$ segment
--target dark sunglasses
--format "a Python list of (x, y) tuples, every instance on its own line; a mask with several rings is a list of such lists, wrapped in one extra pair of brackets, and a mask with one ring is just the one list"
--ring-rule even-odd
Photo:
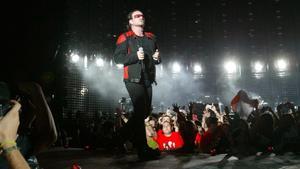
[(142, 14), (137, 14), (132, 17), (134, 18), (139, 18), (140, 17), (144, 18), (144, 15)]

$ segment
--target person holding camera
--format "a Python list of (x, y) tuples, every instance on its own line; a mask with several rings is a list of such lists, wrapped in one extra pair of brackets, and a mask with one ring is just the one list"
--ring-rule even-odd
[(30, 168), (26, 161), (19, 150), (16, 145), (17, 133), (17, 132), (19, 125), (19, 111), (21, 107), (20, 103), (14, 100), (12, 100), (11, 99), (12, 107), (5, 116), (1, 116), (0, 119), (0, 155), (4, 156), (7, 161), (9, 168), (14, 169), (30, 169)]
[[(32, 82), (22, 82), (8, 83), (9, 85), (5, 83), (1, 82), (0, 85), (0, 90), (1, 112), (2, 116), (5, 115), (4, 118), (8, 115), (10, 111), (14, 110), (14, 105), (12, 108), (8, 108), (9, 99), (16, 98), (22, 106), (22, 110), (18, 118), (18, 125), (19, 125), (17, 133), (18, 137), (13, 140), (16, 144), (9, 142), (9, 143), (14, 145), (20, 148), (20, 152), (32, 168), (38, 167), (38, 162), (36, 158), (36, 155), (50, 146), (56, 141), (57, 135), (56, 129), (53, 117), (50, 109), (47, 103), (41, 87), (39, 84)], [(0, 157), (0, 168), (6, 168), (9, 166), (4, 158)], [(6, 112), (8, 112), (6, 116)]]

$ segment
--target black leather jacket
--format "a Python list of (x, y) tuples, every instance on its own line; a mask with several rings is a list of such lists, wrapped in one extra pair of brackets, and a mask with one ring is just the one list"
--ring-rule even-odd
[[(142, 74), (146, 75), (147, 79), (152, 83), (155, 82), (155, 65), (160, 63), (162, 59), (156, 60), (153, 59), (152, 56), (155, 52), (157, 48), (156, 40), (155, 36), (151, 33), (145, 32), (143, 37), (139, 37), (135, 35), (133, 31), (128, 31), (128, 32), (121, 34), (118, 39), (116, 44), (116, 48), (114, 54), (114, 61), (118, 64), (124, 64), (124, 70), (123, 77), (125, 82), (131, 82), (140, 83), (142, 78)], [(143, 61), (138, 60), (137, 52), (139, 47), (143, 47), (144, 53), (145, 53), (145, 57)]]

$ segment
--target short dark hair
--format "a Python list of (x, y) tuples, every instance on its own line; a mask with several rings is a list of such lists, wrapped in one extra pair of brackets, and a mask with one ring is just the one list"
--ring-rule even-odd
[(127, 16), (128, 20), (132, 19), (132, 14), (137, 11), (141, 11), (140, 12), (142, 11), (138, 9), (133, 9), (135, 10), (131, 10), (128, 14)]
[[(132, 16), (133, 13), (137, 11), (141, 11), (140, 12), (142, 11), (138, 9), (133, 9), (135, 10), (131, 10), (128, 14), (127, 17), (128, 21), (131, 19), (133, 19)], [(128, 22), (127, 27), (127, 29), (130, 30), (131, 28), (130, 24)]]

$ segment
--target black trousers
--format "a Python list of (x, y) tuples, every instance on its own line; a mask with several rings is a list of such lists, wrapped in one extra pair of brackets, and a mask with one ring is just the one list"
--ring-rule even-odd
[(152, 99), (152, 87), (151, 85), (147, 85), (140, 83), (136, 83), (126, 82), (125, 85), (126, 87), (132, 102), (133, 103), (134, 111), (126, 125), (127, 131), (129, 131), (132, 137), (133, 141), (134, 144), (137, 149), (138, 153), (140, 154), (146, 151), (148, 147), (147, 145), (145, 129), (144, 120), (150, 113), (151, 109)]

